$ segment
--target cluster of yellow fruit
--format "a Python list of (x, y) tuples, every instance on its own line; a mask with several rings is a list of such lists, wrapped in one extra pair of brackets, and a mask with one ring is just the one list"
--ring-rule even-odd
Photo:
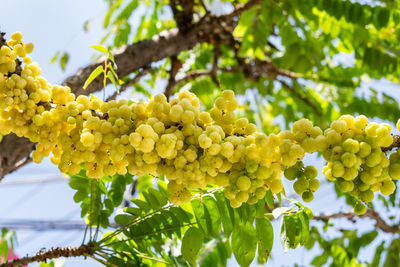
[(318, 173), (317, 169), (313, 166), (306, 166), (305, 168), (302, 161), (298, 161), (294, 166), (287, 168), (284, 172), (285, 177), (289, 180), (294, 180), (297, 178), (293, 185), (293, 188), (297, 194), (302, 196), (303, 201), (307, 202), (311, 202), (314, 197), (313, 193), (319, 189), (320, 183), (317, 177)]
[[(397, 165), (392, 165), (398, 162), (393, 155), (392, 163), (382, 150), (382, 147), (389, 147), (393, 142), (393, 137), (390, 133), (391, 129), (390, 125), (386, 124), (368, 123), (368, 119), (363, 115), (356, 117), (345, 115), (334, 121), (324, 134), (327, 137), (328, 145), (327, 149), (323, 151), (323, 156), (327, 162), (327, 166), (323, 167), (323, 172), (328, 180), (335, 181), (342, 192), (348, 192), (360, 201), (367, 203), (372, 201), (374, 197), (374, 192), (380, 191), (383, 195), (389, 195), (393, 193), (396, 187), (393, 181), (399, 179), (400, 175), (394, 170)], [(360, 202), (355, 207), (355, 213), (365, 213), (366, 207)]]
[[(208, 184), (225, 187), (225, 194), (233, 207), (239, 207), (245, 202), (252, 204), (263, 198), (267, 190), (277, 194), (284, 189), (281, 181), (282, 171), (291, 180), (299, 178), (294, 185), (296, 192), (302, 195), (304, 201), (311, 201), (315, 190), (319, 187), (316, 169), (311, 166), (303, 167), (300, 163), (306, 153), (322, 152), (328, 163), (323, 173), (331, 180), (337, 180), (342, 191), (350, 192), (364, 202), (372, 201), (371, 192), (379, 190), (386, 195), (394, 191), (392, 179), (400, 178), (400, 154), (392, 154), (390, 161), (380, 149), (393, 143), (388, 125), (369, 124), (365, 117), (343, 116), (324, 132), (305, 118), (295, 122), (291, 130), (268, 135), (258, 132), (255, 125), (244, 118), (237, 119), (238, 102), (232, 90), (223, 91), (209, 112), (201, 112), (199, 99), (189, 91), (181, 91), (177, 97), (169, 101), (162, 93), (147, 101), (131, 103), (126, 100), (103, 102), (95, 97), (75, 96), (68, 87), (50, 85), (40, 74), (40, 68), (26, 56), (34, 48), (29, 44), (23, 44), (21, 33), (14, 33), (7, 46), (0, 47), (0, 132), (13, 133), (39, 143), (32, 155), (34, 162), (40, 162), (42, 158), (51, 155), (51, 160), (64, 173), (77, 174), (83, 163), (89, 177), (94, 178), (129, 173), (139, 176), (148, 173), (166, 175), (172, 203), (179, 204), (190, 200), (191, 194), (189, 190), (201, 188)], [(11, 63), (21, 56), (25, 64), (19, 74)]]

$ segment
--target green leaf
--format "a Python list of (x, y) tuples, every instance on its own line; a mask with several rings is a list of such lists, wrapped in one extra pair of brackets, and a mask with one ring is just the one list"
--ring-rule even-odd
[(83, 26), (85, 32), (89, 32), (90, 27), (91, 23), (91, 20), (86, 20)]
[(105, 16), (103, 26), (105, 28), (107, 28), (110, 22), (111, 17), (115, 10), (119, 8), (123, 1), (124, 0), (118, 0), (112, 4), (107, 13)]
[(148, 212), (150, 209), (150, 205), (146, 202), (145, 201), (134, 198), (130, 200), (135, 204), (141, 209), (146, 212)]
[(274, 237), (272, 224), (271, 224), (270, 220), (269, 220), (265, 218), (256, 218), (255, 223), (256, 223), (256, 227), (258, 243), (258, 252), (259, 256), (263, 261), (261, 262), (267, 262), (271, 252), (273, 244), (273, 239)]
[(236, 259), (240, 266), (244, 267), (248, 267), (254, 259), (256, 253), (257, 245), (257, 233), (252, 224), (246, 223), (241, 225), (237, 225), (234, 229), (231, 236), (231, 245), (233, 253)]
[(210, 215), (209, 214), (205, 212), (204, 206), (201, 200), (197, 199), (192, 199), (191, 202), (191, 206), (195, 215), (196, 220), (199, 228), (204, 234), (204, 236), (209, 236), (207, 219), (208, 220), (210, 220), (206, 218)]
[(387, 251), (386, 259), (383, 266), (384, 267), (400, 266), (400, 240), (398, 239), (394, 239), (390, 245)]
[(168, 198), (163, 194), (159, 191), (153, 188), (149, 188), (148, 192), (151, 194), (158, 200), (160, 207), (165, 206), (168, 202)]
[(221, 219), (218, 207), (216, 202), (213, 196), (204, 196), (202, 199), (204, 207), (204, 212), (208, 215), (206, 216), (207, 222), (207, 230), (209, 234), (210, 235), (214, 237), (218, 237), (219, 234), (221, 229)]
[(156, 196), (154, 195), (149, 191), (144, 191), (146, 192), (142, 192), (143, 197), (145, 198), (147, 203), (151, 205), (149, 206), (154, 210), (160, 209), (161, 205), (158, 200)]
[(126, 21), (131, 15), (133, 11), (138, 5), (138, 1), (136, 0), (131, 0), (129, 4), (125, 7), (117, 17), (114, 23), (117, 22)]
[(121, 224), (119, 225), (124, 225), (129, 223), (133, 221), (135, 218), (135, 217), (125, 214), (120, 214), (116, 215), (114, 219), (116, 223)]
[(103, 66), (101, 65), (99, 65), (96, 69), (92, 71), (92, 72), (89, 76), (85, 82), (84, 87), (83, 85), (83, 89), (86, 89), (92, 81), (100, 75), (103, 71)]
[(183, 257), (184, 258), (190, 263), (193, 265), (195, 264), (195, 261), (202, 246), (203, 240), (203, 234), (201, 230), (195, 227), (190, 227), (185, 233), (182, 239), (181, 253)]
[(142, 216), (143, 212), (140, 208), (130, 207), (125, 207), (124, 210), (124, 212), (132, 214), (134, 216), (138, 217)]
[(265, 195), (265, 199), (268, 206), (271, 210), (274, 209), (274, 200), (272, 192), (269, 190), (267, 190)]
[(309, 219), (306, 213), (306, 212), (303, 211), (296, 214), (301, 224), (301, 233), (300, 244), (303, 245), (306, 243), (309, 237), (310, 230), (309, 227)]
[(78, 203), (82, 201), (82, 200), (88, 196), (88, 192), (85, 190), (80, 190), (75, 193), (73, 198), (74, 202)]
[(108, 54), (108, 51), (104, 46), (100, 45), (93, 45), (89, 47), (93, 48), (98, 51), (104, 54)]
[(51, 58), (50, 62), (51, 64), (55, 62), (59, 56), (60, 54), (60, 53), (58, 50), (52, 58)]
[(296, 247), (295, 238), (296, 240), (296, 223), (293, 217), (288, 215), (284, 215), (282, 218), (281, 225), (281, 242), (285, 252), (289, 250), (289, 248), (293, 248)]
[(382, 254), (383, 250), (384, 252), (384, 247), (385, 241), (382, 241), (379, 246), (377, 246), (375, 254), (373, 259), (371, 263), (368, 265), (369, 267), (380, 266), (380, 262)]
[(62, 70), (65, 70), (66, 66), (67, 62), (68, 64), (69, 58), (69, 54), (66, 52), (65, 51), (60, 59), (60, 65)]
[(377, 24), (378, 28), (381, 28), (387, 26), (388, 22), (389, 22), (390, 14), (389, 10), (385, 8), (379, 8), (379, 10), (377, 14)]
[[(118, 89), (119, 82), (116, 81), (114, 76), (112, 72), (110, 71), (107, 74), (107, 76), (108, 78), (115, 87), (118, 93), (119, 93), (119, 87)], [(111, 70), (111, 68), (109, 69)]]
[[(219, 211), (221, 218), (224, 233), (228, 236), (230, 235), (233, 229), (234, 223), (234, 215), (235, 214), (231, 214), (229, 209), (232, 209), (226, 198), (224, 197), (222, 192), (218, 192), (213, 195), (215, 196), (217, 201), (216, 201)], [(232, 212), (233, 213), (233, 209)]]

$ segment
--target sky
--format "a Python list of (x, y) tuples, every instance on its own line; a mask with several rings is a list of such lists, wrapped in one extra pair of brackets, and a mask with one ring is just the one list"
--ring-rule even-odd
[[(108, 8), (102, 0), (68, 1), (62, 0), (15, 0), (11, 1), (1, 0), (0, 15), (0, 30), (6, 32), (8, 37), (15, 31), (22, 32), (26, 41), (34, 43), (35, 49), (31, 57), (42, 67), (42, 75), (51, 83), (60, 83), (68, 76), (75, 73), (78, 68), (87, 65), (92, 61), (93, 51), (90, 46), (99, 43), (105, 32), (102, 28), (102, 20)], [(80, 208), (72, 199), (74, 192), (68, 185), (68, 181), (48, 159), (39, 165), (32, 163), (7, 176), (0, 185), (0, 222), (19, 219), (32, 220), (80, 220)], [(28, 230), (17, 231), (18, 245), (15, 252), (20, 256), (31, 255), (44, 248), (60, 246), (76, 246), (81, 244), (83, 236), (82, 230), (66, 231), (54, 231), (36, 232)], [(279, 222), (274, 222), (275, 241), (272, 253), (272, 257), (266, 266), (293, 266), (295, 262), (303, 266), (308, 266), (311, 259), (319, 251), (317, 247), (310, 251), (300, 248), (284, 253), (279, 240)], [(321, 212), (326, 213), (349, 210), (342, 200), (336, 200), (331, 184), (325, 183), (326, 179), (319, 173), (319, 177), (322, 182), (321, 188), (317, 191), (313, 202), (307, 205), (316, 213)], [(70, 60), (64, 73), (57, 64), (50, 64), (51, 59), (57, 51), (69, 51)], [(337, 220), (334, 225), (357, 228), (362, 232), (373, 228), (373, 221), (365, 220), (358, 224), (354, 225), (345, 220)], [(101, 266), (96, 262), (90, 259), (86, 260), (82, 258), (70, 258), (65, 260), (65, 266)], [(305, 160), (306, 165), (313, 164), (321, 171), (323, 164), (323, 160), (308, 156)], [(394, 88), (384, 82), (374, 82), (373, 86), (392, 93)], [(18, 181), (25, 181), (34, 179), (58, 179), (51, 182), (14, 184)], [(361, 257), (365, 260), (372, 259), (372, 249), (362, 251)], [(90, 31), (86, 34), (82, 28), (88, 18), (91, 22)], [(289, 196), (291, 185), (288, 181), (285, 185)], [(228, 266), (237, 266), (234, 261), (230, 261)], [(385, 240), (390, 236), (380, 235)], [(219, 12), (224, 12), (219, 5)], [(396, 98), (400, 96), (397, 89)], [(371, 85), (366, 83), (365, 88)]]

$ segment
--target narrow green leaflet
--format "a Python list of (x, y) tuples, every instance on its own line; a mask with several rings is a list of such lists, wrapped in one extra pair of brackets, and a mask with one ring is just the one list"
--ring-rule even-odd
[(270, 255), (272, 249), (274, 236), (272, 224), (271, 224), (270, 220), (269, 220), (265, 218), (256, 218), (255, 220), (257, 235), (258, 243), (258, 247), (259, 263), (266, 263)]
[(129, 215), (123, 214), (119, 214), (117, 215), (116, 215), (114, 219), (116, 223), (120, 224), (121, 225), (125, 225), (135, 220), (135, 217)]
[(208, 231), (207, 221), (209, 221), (209, 214), (205, 212), (204, 206), (201, 200), (197, 199), (192, 199), (191, 204), (191, 206), (195, 215), (196, 220), (199, 228), (203, 232), (205, 236), (209, 236), (210, 233)]
[(100, 45), (94, 45), (90, 46), (90, 47), (104, 54), (107, 54), (108, 52), (108, 51), (104, 46)]
[(270, 209), (274, 209), (274, 199), (271, 191), (269, 190), (267, 191), (266, 192), (265, 199), (267, 204)]
[(190, 263), (193, 265), (195, 264), (195, 261), (202, 246), (203, 240), (203, 234), (201, 230), (195, 227), (190, 227), (186, 232), (182, 240), (181, 253), (184, 258)]
[(396, 240), (393, 240), (388, 249), (385, 261), (383, 267), (389, 267), (396, 266), (400, 266), (400, 240), (398, 239), (394, 239)]
[(66, 52), (64, 52), (60, 59), (60, 65), (62, 70), (65, 70), (66, 66), (67, 62), (68, 64), (69, 58), (69, 54)]
[[(219, 192), (214, 194), (217, 200), (217, 203), (220, 215), (221, 215), (221, 219), (224, 233), (228, 236), (230, 235), (233, 229), (234, 223), (234, 216), (232, 208), (231, 208), (229, 203), (225, 197), (224, 198), (223, 193)], [(232, 213), (229, 211), (232, 210)]]
[[(116, 78), (115, 80), (114, 72), (113, 74), (110, 70), (107, 74), (107, 78), (113, 83), (118, 93), (119, 93), (119, 87), (118, 89), (119, 82), (117, 82)], [(111, 67), (108, 69), (112, 70), (112, 67)]]
[(369, 267), (380, 266), (381, 256), (382, 258), (382, 252), (384, 251), (384, 247), (385, 241), (382, 241), (378, 247), (377, 246), (376, 251), (372, 261), (370, 264), (368, 264)]
[(56, 61), (60, 54), (60, 51), (57, 51), (55, 55), (51, 58), (50, 63), (54, 63)]
[(237, 225), (234, 229), (231, 236), (231, 245), (233, 253), (236, 259), (240, 266), (244, 267), (248, 267), (254, 259), (255, 257), (257, 246), (257, 234), (256, 230), (251, 223), (244, 223), (246, 224)]
[(124, 0), (119, 0), (115, 2), (110, 6), (110, 8), (105, 16), (104, 20), (103, 27), (106, 28), (109, 26), (110, 20), (112, 15), (117, 8), (119, 8), (123, 1)]
[(218, 207), (216, 201), (213, 196), (209, 195), (211, 196), (206, 196), (202, 198), (203, 203), (204, 205), (204, 209), (205, 213), (208, 213), (207, 220), (207, 225), (208, 231), (211, 236), (216, 237), (219, 235), (221, 228), (221, 219)]
[(296, 238), (296, 223), (292, 216), (288, 215), (284, 215), (282, 218), (281, 225), (281, 242), (283, 247), (286, 252), (291, 248), (295, 248), (296, 246), (295, 240)]
[(87, 80), (86, 80), (84, 85), (83, 88), (84, 89), (86, 89), (92, 81), (98, 77), (103, 71), (103, 66), (101, 65), (99, 65), (90, 75)]
[(300, 223), (301, 229), (301, 231), (300, 244), (303, 245), (307, 242), (308, 239), (310, 234), (309, 223), (309, 219), (307, 215), (304, 211), (297, 213), (298, 220), (301, 224)]

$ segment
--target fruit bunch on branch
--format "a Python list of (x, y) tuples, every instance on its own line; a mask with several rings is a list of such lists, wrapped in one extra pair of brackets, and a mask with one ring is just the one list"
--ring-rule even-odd
[(321, 153), (328, 163), (322, 170), (327, 179), (336, 182), (342, 192), (348, 192), (356, 198), (355, 212), (360, 214), (366, 211), (365, 203), (372, 201), (375, 192), (379, 191), (385, 195), (390, 195), (396, 189), (393, 180), (400, 179), (400, 154), (396, 152), (387, 157), (385, 148), (393, 146), (393, 138), (389, 124), (369, 123), (365, 116), (354, 117), (349, 115), (342, 116), (324, 131), (307, 119), (302, 119), (294, 123), (289, 130), (267, 135), (256, 130), (256, 126), (244, 118), (237, 118), (238, 101), (231, 90), (223, 91), (209, 112), (201, 110), (200, 101), (195, 95), (187, 91), (182, 91), (169, 101), (162, 93), (147, 101), (133, 102), (124, 99), (117, 101), (102, 101), (96, 97), (74, 96), (69, 87), (50, 84), (42, 77), (40, 67), (27, 56), (33, 49), (33, 44), (22, 42), (22, 33), (14, 33), (8, 43), (3, 43), (0, 49), (0, 132), (5, 134), (12, 133), (36, 143), (36, 148), (32, 155), (33, 161), (40, 163), (43, 157), (50, 157), (63, 173), (76, 174), (84, 167), (88, 177), (97, 179), (117, 174), (143, 175), (149, 173), (156, 175), (165, 174), (169, 182), (170, 201), (176, 205), (191, 200), (191, 190), (204, 187), (208, 184), (222, 186), (232, 207), (239, 207), (245, 202), (253, 204), (264, 197), (267, 190), (275, 194), (283, 192), (282, 173), (290, 180), (295, 180), (294, 189), (306, 201), (313, 200), (313, 193), (318, 189), (317, 170), (311, 166), (304, 167), (301, 162), (306, 153)]

